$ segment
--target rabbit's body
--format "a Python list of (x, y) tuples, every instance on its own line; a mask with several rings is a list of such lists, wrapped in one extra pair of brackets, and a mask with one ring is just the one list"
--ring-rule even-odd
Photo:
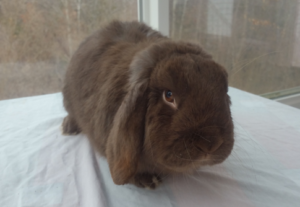
[[(149, 28), (136, 24), (126, 24), (114, 22), (108, 28), (98, 31), (83, 42), (73, 56), (66, 74), (65, 81), (65, 85), (63, 90), (64, 98), (64, 105), (69, 113), (69, 117), (74, 118), (82, 131), (90, 137), (101, 154), (105, 156), (105, 147), (107, 138), (112, 126), (113, 119), (125, 95), (128, 91), (129, 66), (135, 54), (146, 47), (153, 42), (147, 39), (147, 35)], [(158, 34), (156, 37), (152, 37), (151, 40), (157, 41), (165, 37)], [(130, 37), (130, 33), (136, 34)]]
[[(172, 41), (143, 24), (136, 22), (124, 23), (115, 21), (103, 29), (98, 31), (83, 42), (73, 56), (66, 74), (64, 90), (64, 105), (69, 114), (65, 119), (63, 125), (63, 132), (69, 134), (82, 132), (88, 136), (92, 144), (98, 152), (107, 157), (113, 179), (116, 184), (132, 183), (138, 186), (154, 188), (160, 181), (159, 175), (168, 174), (174, 172), (189, 172), (202, 165), (219, 163), (229, 155), (233, 144), (233, 126), (231, 118), (227, 93), (227, 79), (225, 70), (211, 60), (210, 56), (203, 52), (200, 47), (187, 43)], [(224, 136), (220, 142), (215, 138), (211, 138), (210, 144), (205, 143), (206, 137), (195, 144), (195, 135), (188, 130), (200, 132), (203, 136), (213, 133)], [(211, 161), (201, 158), (205, 153), (208, 158), (210, 149), (217, 148), (226, 144), (225, 148), (220, 150), (222, 155)], [(207, 100), (198, 101), (196, 105), (187, 106), (184, 100), (189, 100), (193, 92), (196, 100), (199, 94), (207, 96)], [(211, 72), (204, 70), (201, 75), (194, 65), (204, 67), (208, 64), (212, 64)], [(175, 99), (165, 100), (165, 90), (173, 89)], [(192, 110), (193, 114), (185, 116), (183, 110)], [(205, 130), (202, 134), (204, 127), (216, 127), (212, 130)], [(199, 77), (207, 76), (201, 83)], [(200, 148), (193, 147), (200, 143)], [(221, 109), (225, 112), (217, 112)], [(210, 95), (215, 93), (215, 97)], [(208, 152), (198, 152), (203, 150)]]

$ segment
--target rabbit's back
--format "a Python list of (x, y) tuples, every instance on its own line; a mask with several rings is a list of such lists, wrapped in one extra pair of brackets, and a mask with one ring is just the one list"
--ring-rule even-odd
[(86, 39), (79, 47), (72, 58), (66, 73), (65, 84), (63, 91), (65, 108), (68, 112), (76, 121), (81, 130), (87, 135), (100, 151), (104, 154), (104, 148), (108, 134), (110, 130), (114, 116), (122, 101), (127, 92), (128, 84), (128, 72), (129, 66), (135, 54), (146, 47), (159, 39), (165, 39), (162, 35), (143, 24), (136, 22), (129, 22), (125, 23), (114, 21), (104, 28), (96, 32)]

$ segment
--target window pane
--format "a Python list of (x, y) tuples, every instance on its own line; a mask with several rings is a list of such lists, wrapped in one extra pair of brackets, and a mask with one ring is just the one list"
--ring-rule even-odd
[(172, 38), (186, 40), (190, 40), (199, 43), (205, 49), (214, 56), (215, 60), (219, 62), (226, 67), (229, 73), (229, 82), (231, 86), (257, 94), (261, 94), (300, 86), (300, 0), (221, 0), (171, 0), (170, 25), (170, 34)]
[(50, 93), (61, 91), (63, 78), (66, 68), (71, 56), (78, 46), (81, 41), (88, 35), (113, 19), (132, 20), (137, 20), (137, 0), (0, 0), (0, 41), (1, 45), (0, 56), (0, 100), (12, 98)]

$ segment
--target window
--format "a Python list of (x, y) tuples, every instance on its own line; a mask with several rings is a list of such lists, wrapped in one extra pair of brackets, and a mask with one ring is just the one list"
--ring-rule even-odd
[(0, 0), (0, 40), (1, 44), (0, 57), (0, 100), (51, 93), (61, 91), (64, 74), (70, 58), (80, 43), (86, 37), (106, 23), (113, 19), (132, 20), (137, 20), (137, 4), (136, 0)]
[[(287, 1), (283, 0), (180, 0), (42, 0), (0, 0), (0, 39), (1, 43), (0, 58), (0, 100), (13, 98), (51, 93), (61, 91), (62, 83), (65, 71), (70, 58), (81, 41), (94, 31), (113, 19), (130, 20), (137, 20), (138, 14), (143, 17), (155, 28), (174, 39), (186, 40), (198, 43), (206, 50), (213, 55), (214, 59), (226, 67), (229, 74), (229, 84), (234, 87), (271, 98), (277, 97), (283, 94), (300, 93), (300, 0)], [(140, 13), (146, 7), (153, 11)]]
[(170, 34), (171, 38), (193, 41), (203, 46), (206, 50), (212, 54), (215, 59), (227, 68), (229, 75), (229, 85), (256, 94), (263, 94), (292, 88), (299, 93), (300, 89), (296, 90), (295, 87), (300, 87), (300, 0), (294, 0), (290, 1), (280, 0), (226, 0), (222, 1), (214, 0), (170, 0)]

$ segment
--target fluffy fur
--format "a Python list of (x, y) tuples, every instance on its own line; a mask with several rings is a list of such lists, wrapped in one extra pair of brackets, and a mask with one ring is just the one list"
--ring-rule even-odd
[[(84, 133), (98, 152), (107, 158), (113, 180), (117, 184), (131, 183), (141, 187), (155, 188), (161, 180), (161, 176), (173, 173), (180, 173), (191, 172), (204, 165), (211, 165), (219, 163), (225, 160), (231, 152), (234, 143), (233, 134), (233, 126), (230, 109), (230, 100), (228, 94), (227, 73), (223, 67), (213, 61), (212, 57), (205, 52), (197, 45), (185, 42), (179, 42), (173, 41), (147, 26), (137, 22), (124, 22), (114, 21), (102, 29), (94, 33), (81, 44), (71, 59), (65, 78), (65, 85), (63, 89), (64, 105), (68, 113), (63, 123), (63, 130), (64, 134)], [(178, 107), (176, 111), (162, 100), (164, 90), (172, 90)]]

